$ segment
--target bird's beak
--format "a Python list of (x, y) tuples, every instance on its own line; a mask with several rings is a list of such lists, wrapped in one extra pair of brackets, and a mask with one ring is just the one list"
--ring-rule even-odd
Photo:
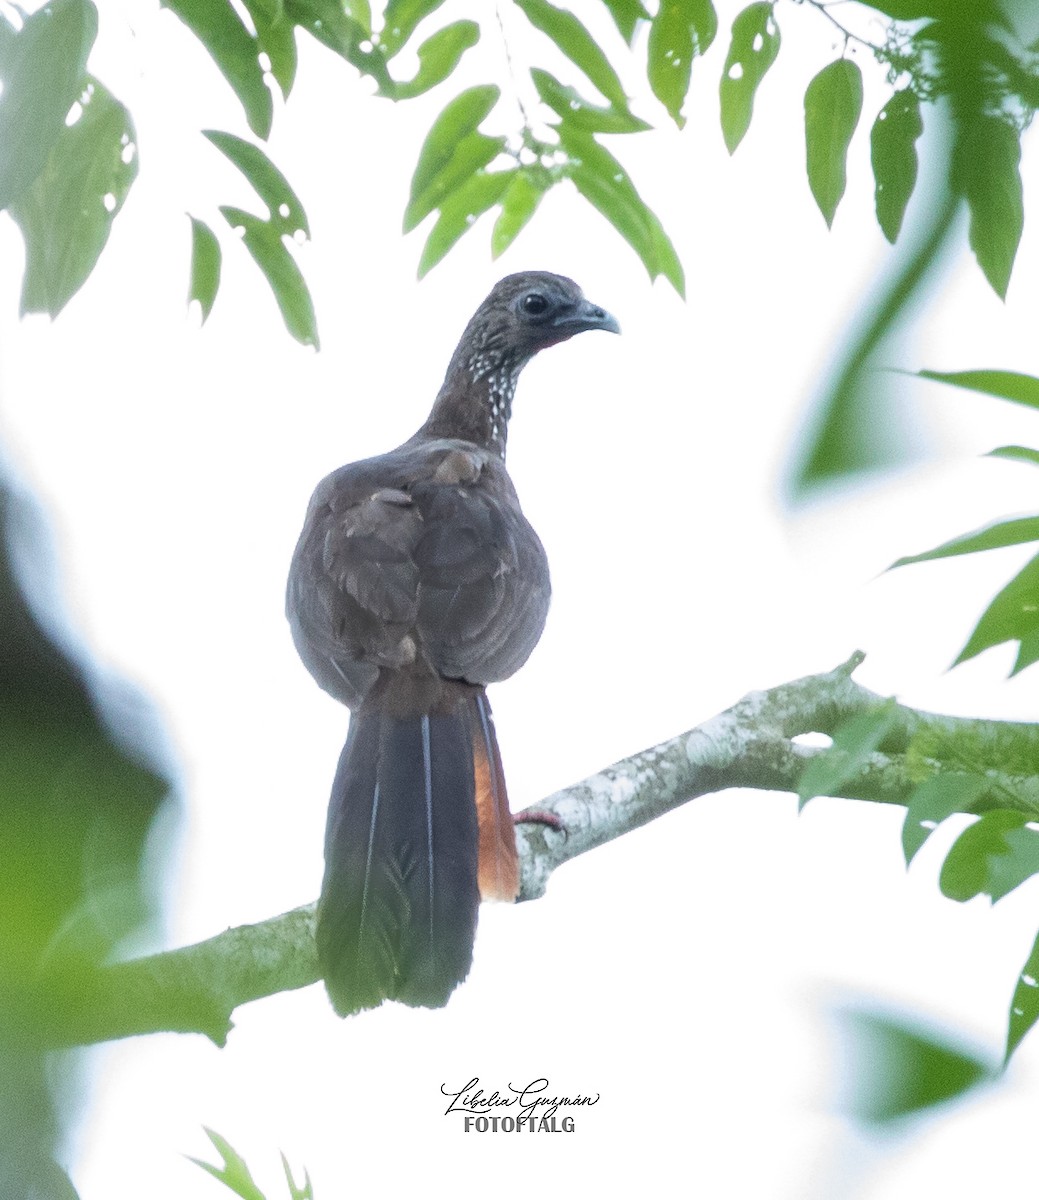
[(552, 327), (565, 337), (589, 330), (600, 329), (619, 334), (621, 332), (619, 324), (615, 317), (602, 308), (586, 300), (582, 300), (572, 309), (561, 314), (553, 320)]

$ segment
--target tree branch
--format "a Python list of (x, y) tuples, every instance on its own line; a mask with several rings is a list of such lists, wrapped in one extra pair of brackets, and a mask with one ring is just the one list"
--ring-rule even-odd
[[(875, 708), (884, 698), (858, 685), (851, 676), (865, 656), (858, 652), (834, 670), (750, 694), (729, 709), (688, 732), (606, 767), (600, 773), (551, 795), (516, 826), (521, 866), (521, 901), (541, 897), (552, 872), (566, 862), (656, 818), (698, 796), (736, 787), (795, 793), (806, 764), (825, 750), (794, 740), (807, 733), (831, 734), (850, 718)], [(231, 1027), (231, 1014), (238, 1005), (272, 994), (307, 986), (320, 978), (313, 938), (314, 903), (260, 923), (231, 929), (195, 945), (112, 966), (100, 972), (102, 995), (63, 1014), (61, 1042), (79, 1044), (159, 1031), (200, 1032), (222, 1046)], [(894, 730), (840, 793), (848, 798), (903, 805), (923, 774), (962, 769), (955, 756), (927, 757), (909, 754), (912, 746), (1016, 745), (1011, 761), (1039, 761), (1039, 725), (949, 717), (896, 705)], [(983, 770), (992, 786), (969, 810), (975, 813), (998, 807), (1035, 813), (1020, 778), (993, 768)], [(563, 823), (560, 831), (536, 817), (547, 812)]]

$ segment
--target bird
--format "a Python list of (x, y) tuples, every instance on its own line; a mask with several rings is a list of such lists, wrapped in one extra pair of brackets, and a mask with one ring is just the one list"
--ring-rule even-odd
[(520, 886), (515, 834), (486, 686), (509, 677), (525, 663), (542, 634), (549, 606), (551, 578), (543, 545), (523, 514), (504, 460), (517, 376), (536, 353), (588, 330), (621, 331), (614, 316), (587, 300), (574, 281), (549, 272), (527, 271), (500, 279), (466, 325), (428, 417), (415, 434), (392, 451), (339, 467), (318, 484), (310, 502), (287, 577), (286, 613), (297, 652), (318, 685), (352, 712), (333, 783), (325, 833), (325, 865), (315, 925), (318, 960), (332, 1005), (341, 1017), (376, 1007), (389, 998), (414, 1007), (441, 1008), (470, 970), (480, 899), (515, 900)]

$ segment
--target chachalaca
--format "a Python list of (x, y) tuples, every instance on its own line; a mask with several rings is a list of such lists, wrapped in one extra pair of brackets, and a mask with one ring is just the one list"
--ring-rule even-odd
[(519, 887), (515, 837), (485, 685), (511, 676), (528, 658), (543, 631), (551, 591), (544, 548), (523, 513), (503, 461), (514, 390), (520, 370), (540, 350), (588, 329), (620, 330), (613, 316), (587, 301), (571, 279), (529, 271), (500, 280), (466, 326), (427, 421), (396, 450), (337, 469), (316, 487), (292, 562), (287, 589), (287, 613), (297, 651), (319, 686), (353, 710), (331, 795), (325, 842), (325, 870), (316, 922), (319, 959), (334, 1008), (342, 1015), (377, 1006), (387, 997), (415, 1006), (441, 1007), (470, 968), (480, 898), (514, 901)]

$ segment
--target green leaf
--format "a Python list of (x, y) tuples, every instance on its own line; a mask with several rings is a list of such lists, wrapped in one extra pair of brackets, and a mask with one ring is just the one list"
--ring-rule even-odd
[(1009, 641), (1020, 641), (1019, 655), (1011, 674), (1015, 675), (1039, 657), (1036, 640), (1039, 635), (1039, 555), (1037, 555), (998, 593), (986, 610), (954, 664), (958, 665), (991, 647)]
[(409, 232), (442, 203), (444, 199), (460, 187), (475, 174), (487, 166), (503, 151), (504, 138), (491, 138), (476, 131), (466, 135), (456, 143), (452, 156), (439, 173), (432, 178), (424, 190), (410, 201), (404, 216), (404, 231)]
[(608, 219), (638, 254), (652, 280), (661, 274), (670, 281), (680, 295), (684, 295), (684, 272), (673, 246), (658, 219), (641, 198), (621, 164), (591, 136), (564, 124), (558, 130), (562, 146), (569, 158), (567, 171), (581, 194)]
[(372, 34), (372, 24), (371, 9), (369, 0), (335, 0), (337, 5), (347, 18), (358, 25), (367, 38)]
[(243, 0), (252, 20), (261, 50), (267, 54), (271, 65), (271, 72), (278, 84), (284, 98), (288, 98), (294, 82), (297, 65), (297, 53), (294, 24), (285, 17), (282, 3), (271, 4), (264, 0)]
[(292, 337), (303, 344), (320, 348), (313, 305), (306, 283), (294, 259), (284, 244), (283, 235), (269, 223), (245, 211), (228, 206), (221, 206), (219, 210), (234, 230), (242, 229), (244, 244), (267, 279), (281, 312), (285, 325)]
[(717, 17), (711, 0), (662, 0), (650, 29), (647, 51), (649, 81), (654, 93), (680, 128), (686, 123), (682, 112), (689, 86), (693, 57), (705, 53), (717, 33)]
[(372, 43), (370, 13), (367, 4), (356, 2), (347, 3), (345, 7), (342, 0), (283, 0), (285, 18), (306, 31), (318, 41), (348, 62), (359, 71), (372, 77), (376, 81), (381, 95), (392, 96), (396, 86), (388, 71), (386, 58), (381, 49)]
[(202, 324), (206, 321), (212, 309), (219, 286), (221, 269), (221, 250), (218, 240), (208, 225), (194, 217), (190, 217), (192, 228), (192, 247), (189, 304), (196, 300), (201, 307)]
[(953, 190), (966, 199), (970, 213), (969, 240), (978, 262), (993, 289), (1001, 298), (1005, 297), (1023, 227), (1024, 216), (1022, 186), (1019, 170), (1021, 149), (1019, 132), (1009, 119), (981, 114), (972, 114), (958, 118), (952, 155), (951, 180)]
[(892, 698), (866, 712), (856, 715), (840, 726), (832, 735), (832, 745), (809, 760), (798, 784), (799, 810), (812, 798), (825, 795), (833, 796), (838, 794), (845, 783), (860, 772), (895, 723), (897, 704)]
[(418, 24), (442, 6), (445, 0), (389, 0), (385, 10), (383, 27), (378, 36), (378, 41), (387, 59), (393, 57), (409, 40)]
[(954, 813), (966, 812), (987, 791), (987, 781), (981, 776), (958, 772), (947, 772), (929, 778), (915, 788), (909, 799), (902, 834), (902, 842), (907, 868), (935, 828)]
[(648, 130), (652, 127), (627, 110), (620, 111), (610, 107), (599, 107), (588, 102), (572, 87), (564, 85), (546, 70), (531, 67), (531, 76), (541, 101), (556, 112), (562, 119), (574, 128), (588, 132), (619, 133), (639, 132)]
[(266, 139), (270, 132), (273, 114), (272, 96), (266, 85), (258, 59), (260, 44), (248, 31), (229, 0), (162, 0), (164, 6), (169, 8), (199, 39), (239, 99), (250, 127), (257, 136)]
[(866, 1125), (883, 1126), (926, 1111), (948, 1101), (965, 1095), (979, 1085), (994, 1079), (994, 1069), (979, 1057), (936, 1033), (916, 1027), (903, 1019), (876, 1013), (845, 1010), (841, 1015), (846, 1038), (847, 1072), (850, 1096), (847, 1105), (850, 1115)]
[(958, 837), (948, 853), (940, 873), (940, 886), (944, 896), (962, 903), (982, 894), (989, 895), (994, 903), (1001, 899), (1031, 876), (1039, 873), (1039, 834), (1025, 826), (1029, 819), (1026, 814), (1006, 809), (997, 809), (984, 814)]
[(298, 232), (310, 237), (309, 223), (302, 204), (286, 179), (262, 149), (232, 134), (216, 130), (204, 130), (202, 134), (241, 171), (268, 208), (271, 223), (279, 232), (293, 236)]
[(923, 131), (919, 100), (911, 90), (905, 89), (894, 94), (882, 108), (871, 130), (871, 159), (876, 183), (875, 202), (878, 221), (886, 238), (894, 244), (900, 232), (906, 208), (915, 186), (918, 170), (916, 143)]
[(188, 1155), (189, 1160), (205, 1170), (243, 1200), (267, 1200), (254, 1181), (245, 1161), (222, 1136), (210, 1129), (203, 1127), (223, 1161), (219, 1167), (197, 1158)]
[(917, 372), (919, 377), (945, 383), (1034, 408), (1039, 409), (1039, 378), (1020, 373), (1001, 370), (976, 370), (947, 373), (925, 370)]
[(1039, 935), (1036, 940), (1020, 973), (1011, 1002), (1008, 1023), (1007, 1040), (1004, 1063), (1008, 1062), (1022, 1040), (1039, 1018)]
[(26, 245), (26, 265), (21, 304), (21, 312), (46, 312), (55, 317), (90, 275), (107, 241), (114, 221), (138, 172), (136, 135), (129, 111), (98, 82), (89, 79), (82, 99), (82, 113), (74, 123), (63, 128), (42, 170), (29, 188), (9, 209), (21, 229)]
[(637, 23), (641, 20), (649, 20), (649, 14), (640, 0), (604, 0), (605, 5), (609, 11), (618, 30), (629, 46), (633, 43)]
[(804, 97), (807, 169), (809, 185), (828, 226), (832, 226), (833, 218), (846, 186), (846, 160), (848, 147), (860, 116), (862, 104), (862, 80), (860, 68), (853, 61), (841, 58), (822, 69), (809, 84)]
[(97, 31), (97, 12), (90, 0), (57, 0), (26, 18), (23, 26), (7, 50), (9, 61), (0, 95), (0, 208), (6, 208), (23, 195), (43, 169), (65, 126), (65, 119), (84, 86), (86, 65)]
[(408, 82), (394, 82), (392, 88), (385, 89), (387, 95), (396, 100), (412, 98), (426, 92), (445, 80), (456, 68), (464, 53), (479, 41), (480, 29), (474, 21), (460, 20), (443, 28), (421, 44), (418, 50), (419, 66), (415, 76)]
[(911, 21), (930, 18), (968, 24), (978, 27), (992, 22), (1009, 28), (1007, 19), (996, 0), (970, 0), (970, 5), (965, 5), (962, 0), (867, 0), (870, 7), (899, 21)]
[(514, 0), (532, 25), (551, 39), (563, 54), (575, 64), (616, 108), (626, 110), (629, 105), (620, 79), (604, 53), (583, 24), (568, 10), (557, 8), (545, 0)]
[(777, 57), (781, 42), (781, 35), (773, 15), (773, 3), (760, 2), (749, 5), (733, 21), (731, 42), (720, 84), (721, 123), (725, 142), (730, 154), (734, 152), (749, 128), (757, 89)]
[(450, 249), (475, 222), (478, 217), (499, 202), (517, 172), (513, 170), (490, 173), (479, 171), (442, 203), (439, 216), (425, 243), (418, 270), (420, 280), (447, 254)]
[(1039, 465), (1039, 450), (1017, 445), (1009, 445), (996, 448), (989, 452), (986, 456), (1028, 463), (1034, 465)]
[(544, 188), (538, 184), (530, 172), (520, 169), (514, 176), (503, 196), (501, 211), (493, 229), (491, 243), (492, 257), (496, 259), (506, 250), (533, 215), (544, 194)]
[(900, 558), (893, 563), (891, 569), (902, 566), (949, 557), (962, 555), (1039, 540), (1039, 516), (1007, 520), (991, 524), (973, 532), (950, 540), (927, 552)]
[[(492, 159), (487, 158), (480, 164), (477, 159), (489, 150), (490, 139), (476, 133), (477, 128), (494, 107), (500, 94), (496, 85), (482, 85), (467, 89), (451, 100), (434, 122), (422, 145), (412, 181), (409, 202), (405, 215), (405, 232), (413, 228), (439, 203), (435, 199), (426, 206), (428, 196), (438, 193), (441, 197), (451, 190), (438, 183), (446, 175), (456, 186)], [(460, 168), (467, 162), (473, 163), (466, 172)], [(452, 165), (457, 156), (460, 161), (457, 171)]]

